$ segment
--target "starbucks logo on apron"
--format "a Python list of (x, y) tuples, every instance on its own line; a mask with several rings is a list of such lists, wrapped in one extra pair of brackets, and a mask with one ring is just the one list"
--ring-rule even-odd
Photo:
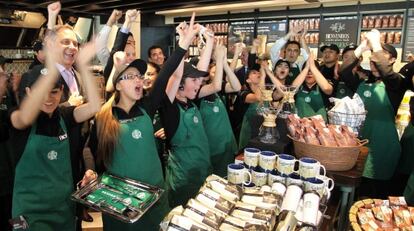
[(214, 106), (213, 109), (214, 112), (217, 113), (219, 112), (219, 107), (218, 106)]
[(49, 152), (48, 152), (47, 156), (49, 160), (57, 160), (57, 155), (59, 154), (55, 151), (53, 150)]
[(142, 136), (141, 132), (137, 129), (133, 130), (132, 134), (131, 134), (134, 139), (138, 139), (142, 138)]
[(372, 93), (368, 90), (365, 90), (367, 91), (363, 91), (365, 92), (363, 93), (365, 97), (371, 97)]
[(311, 102), (311, 98), (308, 96), (306, 96), (304, 100), (306, 101), (304, 102), (310, 103)]
[(194, 116), (193, 119), (194, 123), (196, 123), (196, 125), (199, 121), (198, 117)]
[(338, 91), (342, 94), (346, 93), (345, 92), (345, 89), (341, 89)]

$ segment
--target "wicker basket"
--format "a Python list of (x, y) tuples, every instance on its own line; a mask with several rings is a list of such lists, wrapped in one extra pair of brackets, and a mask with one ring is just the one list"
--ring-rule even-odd
[(357, 211), (358, 213), (359, 209), (365, 207), (365, 205), (373, 204), (375, 200), (371, 199), (365, 199), (356, 202), (352, 205), (349, 211), (349, 221), (351, 224), (353, 230), (356, 231), (362, 231), (362, 229), (358, 222), (357, 215)]
[(345, 171), (349, 170), (354, 166), (357, 161), (361, 146), (363, 146), (368, 143), (368, 140), (358, 140), (359, 145), (348, 147), (330, 147), (318, 145), (309, 144), (296, 140), (289, 135), (287, 136), (293, 140), (294, 150), (297, 158), (306, 157), (310, 157), (318, 160), (321, 164), (325, 166), (326, 170), (335, 171)]

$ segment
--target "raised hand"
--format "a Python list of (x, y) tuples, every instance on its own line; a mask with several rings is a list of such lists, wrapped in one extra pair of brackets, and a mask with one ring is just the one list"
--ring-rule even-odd
[(125, 52), (121, 51), (119, 51), (115, 53), (113, 57), (114, 65), (115, 69), (119, 72), (120, 72), (125, 68), (127, 63), (126, 56)]
[(87, 66), (90, 61), (92, 60), (96, 53), (97, 48), (96, 47), (96, 40), (94, 37), (91, 41), (85, 44), (80, 48), (78, 53), (77, 55), (76, 62), (78, 66)]
[(236, 43), (235, 46), (235, 50), (234, 52), (235, 56), (239, 57), (243, 50), (246, 46), (244, 43)]
[(223, 60), (226, 55), (226, 47), (221, 44), (217, 44), (217, 46), (215, 48), (214, 55), (216, 58), (216, 60)]
[(61, 5), (59, 1), (53, 3), (48, 5), (47, 10), (48, 8), (48, 14), (53, 17), (56, 18), (56, 17), (59, 13), (61, 9)]
[(125, 19), (129, 21), (130, 22), (131, 22), (135, 21), (139, 13), (136, 9), (132, 10), (127, 10), (125, 17)]
[(107, 25), (110, 26), (114, 25), (122, 16), (122, 11), (121, 11), (115, 9), (112, 13), (107, 22)]
[(200, 29), (201, 28), (199, 24), (195, 24), (195, 12), (193, 12), (190, 22), (189, 26), (188, 24), (184, 22), (179, 24), (176, 29), (178, 34), (180, 35), (179, 44), (179, 46), (183, 48), (183, 49), (187, 49), (190, 45), (194, 37), (199, 33)]

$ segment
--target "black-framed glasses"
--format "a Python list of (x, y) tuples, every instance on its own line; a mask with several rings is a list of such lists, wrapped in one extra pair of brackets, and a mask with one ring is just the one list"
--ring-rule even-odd
[(132, 80), (136, 78), (140, 80), (142, 80), (146, 77), (144, 75), (138, 74), (125, 74), (123, 75), (119, 78), (119, 82), (121, 80)]

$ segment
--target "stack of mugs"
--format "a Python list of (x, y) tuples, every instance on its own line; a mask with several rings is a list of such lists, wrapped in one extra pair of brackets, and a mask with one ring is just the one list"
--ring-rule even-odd
[(228, 179), (230, 183), (242, 185), (244, 187), (261, 187), (267, 185), (271, 187), (271, 191), (284, 197), (281, 210), (290, 211), (295, 213), (299, 210), (304, 212), (311, 207), (316, 210), (315, 217), (306, 217), (307, 222), (316, 226), (317, 213), (320, 201), (323, 198), (329, 199), (331, 192), (334, 187), (334, 181), (330, 178), (326, 176), (326, 169), (320, 162), (312, 158), (302, 158), (298, 160), (294, 156), (286, 154), (277, 154), (271, 151), (264, 151), (254, 148), (244, 148), (244, 162), (232, 164), (228, 165)]

